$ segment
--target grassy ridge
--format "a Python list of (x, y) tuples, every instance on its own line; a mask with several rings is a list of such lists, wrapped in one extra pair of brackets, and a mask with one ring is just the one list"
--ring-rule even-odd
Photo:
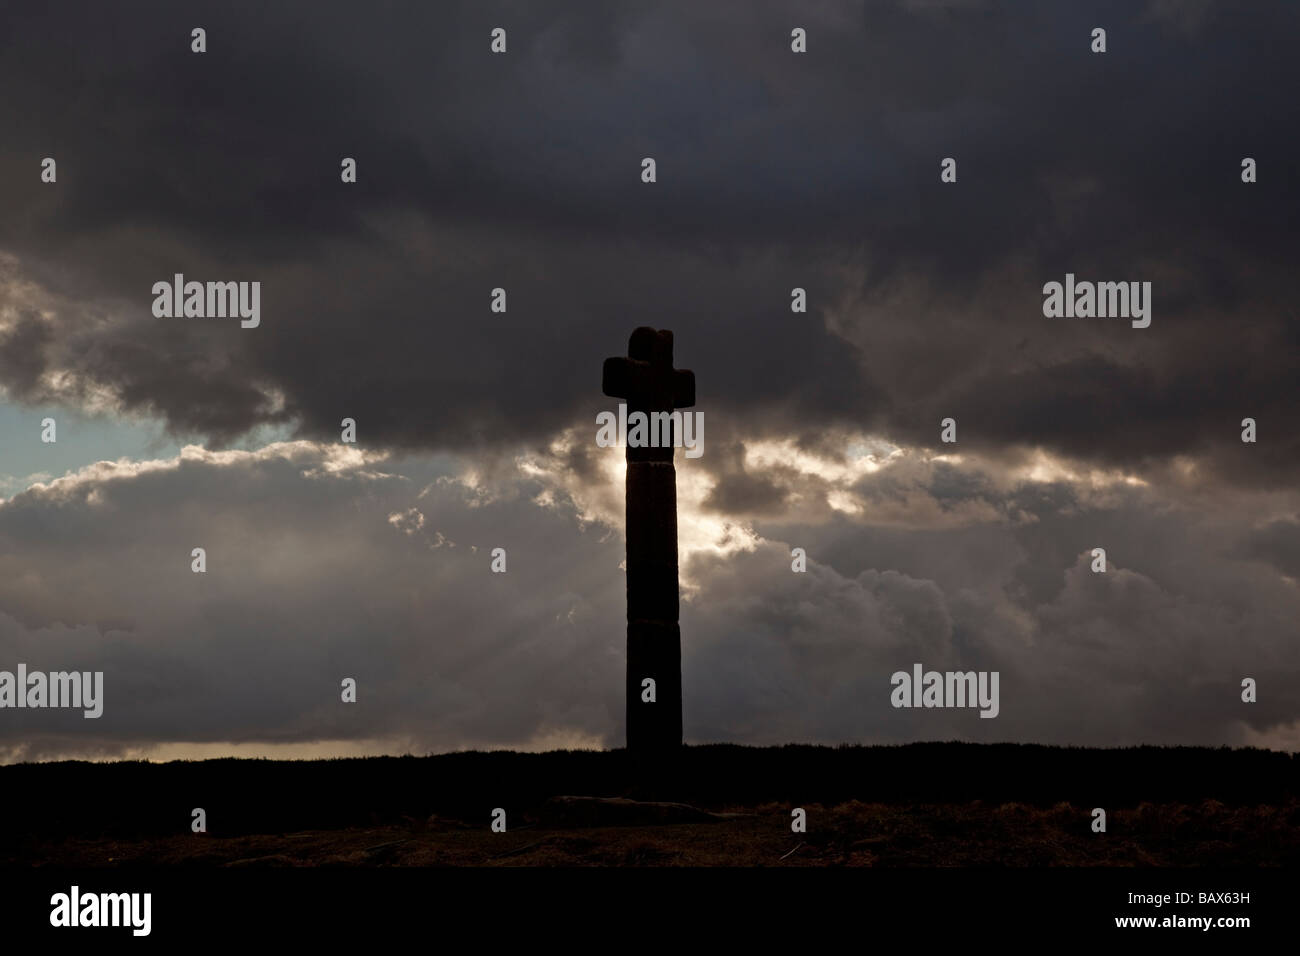
[(816, 747), (795, 745), (767, 748), (714, 745), (686, 747), (670, 765), (648, 766), (634, 762), (625, 751), (561, 751), (539, 754), (465, 752), (422, 757), (386, 757), (310, 761), (218, 760), (158, 764), (65, 762), (0, 766), (0, 803), (5, 824), (0, 842), (46, 838), (187, 834), (192, 808), (206, 809), (210, 834), (221, 836), (369, 826), (436, 816), (484, 821), (494, 806), (524, 814), (556, 794), (578, 794), (683, 801), (703, 807), (752, 806), (768, 803), (836, 805), (852, 801), (886, 804), (1014, 803), (1043, 808), (1062, 803), (1114, 811), (1146, 804), (1196, 804), (1207, 799), (1231, 807), (1290, 804), (1300, 795), (1300, 760), (1289, 754), (1250, 749), (1160, 748), (1087, 749), (1005, 744), (928, 743), (883, 747)]

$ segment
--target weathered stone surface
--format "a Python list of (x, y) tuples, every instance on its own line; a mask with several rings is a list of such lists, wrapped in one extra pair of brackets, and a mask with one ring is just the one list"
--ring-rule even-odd
[[(626, 488), (627, 658), (627, 749), (640, 753), (659, 752), (679, 747), (682, 741), (679, 603), (674, 448), (628, 447)], [(672, 368), (672, 332), (640, 326), (630, 335), (628, 357), (607, 358), (602, 369), (603, 393), (626, 400), (628, 411), (667, 412), (695, 404), (694, 373)], [(657, 686), (654, 703), (641, 699), (644, 679), (652, 678)]]
[[(627, 746), (630, 751), (639, 752), (679, 747), (682, 741), (682, 713), (680, 629), (676, 621), (629, 620), (627, 631)], [(656, 701), (648, 704), (641, 699), (644, 678), (655, 680)]]

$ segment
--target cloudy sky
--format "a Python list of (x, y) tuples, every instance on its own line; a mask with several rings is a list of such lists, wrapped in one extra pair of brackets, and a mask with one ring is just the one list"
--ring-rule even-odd
[[(685, 735), (690, 742), (892, 742), (956, 738), (1098, 745), (1172, 743), (1300, 748), (1299, 312), (1294, 287), (1300, 217), (1295, 54), (1300, 12), (1293, 3), (759, 2), (22, 4), (0, 19), (0, 479), (0, 669), (104, 671), (104, 714), (0, 710), (0, 760), (131, 756), (310, 755), (623, 745), (622, 451), (595, 445), (601, 366), (639, 324), (674, 330), (677, 365), (695, 370), (705, 454), (678, 462)], [(928, 668), (1000, 671), (1001, 712), (892, 709), (889, 675), (920, 661)], [(1043, 284), (1069, 274), (1092, 280), (1152, 282), (1152, 322), (1043, 316)], [(261, 321), (154, 317), (152, 285), (173, 277), (261, 282)], [(807, 549), (808, 573), (791, 573), (791, 548)], [(358, 703), (340, 702), (342, 678), (358, 680)], [(357, 159), (357, 183), (340, 182), (341, 158)], [(957, 183), (940, 183), (942, 158), (957, 159)], [(1241, 182), (1242, 157), (1258, 161), (1258, 183)], [(507, 549), (508, 573), (490, 573), (494, 547)], [(790, 52), (792, 28), (807, 30), (807, 54)], [(957, 420), (957, 444), (939, 442), (944, 417)], [(791, 288), (807, 289), (807, 313), (791, 312)], [(357, 421), (357, 444), (339, 441), (343, 417)], [(507, 30), (507, 53), (489, 51), (492, 28)], [(1240, 701), (1245, 676), (1258, 680), (1258, 703)], [(207, 30), (207, 53), (190, 52), (192, 28)], [(1241, 442), (1242, 418), (1257, 419), (1258, 442)], [(507, 289), (508, 312), (489, 310), (494, 287)], [(207, 550), (207, 573), (191, 572), (192, 548)], [(1089, 51), (1096, 26), (1107, 29), (1107, 53)], [(1106, 548), (1108, 572), (1090, 571), (1094, 547)], [(657, 183), (641, 182), (642, 158), (656, 159)], [(57, 160), (57, 182), (41, 182), (43, 158)], [(42, 442), (42, 419), (56, 419), (57, 442)]]

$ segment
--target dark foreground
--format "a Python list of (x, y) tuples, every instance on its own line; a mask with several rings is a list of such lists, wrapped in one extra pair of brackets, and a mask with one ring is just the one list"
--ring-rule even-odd
[(1211, 800), (1199, 805), (1149, 804), (1110, 816), (1107, 833), (1091, 833), (1089, 810), (1065, 804), (1045, 810), (1018, 804), (908, 805), (849, 803), (830, 808), (808, 805), (808, 832), (792, 833), (786, 807), (734, 808), (747, 815), (729, 820), (683, 824), (558, 827), (527, 822), (504, 833), (491, 833), (486, 825), (444, 822), (233, 836), (172, 835), (163, 837), (54, 839), (27, 846), (22, 856), (7, 855), (6, 863), (37, 862), (62, 866), (174, 865), (299, 867), (304, 866), (981, 866), (1278, 866), (1300, 862), (1300, 806), (1231, 809)]
[[(194, 867), (583, 866), (945, 867), (949, 866), (1226, 867), (1287, 866), (1300, 861), (1300, 791), (1296, 758), (1268, 751), (1189, 748), (1079, 749), (1008, 745), (924, 744), (883, 748), (753, 747), (687, 747), (673, 763), (650, 766), (633, 762), (625, 752), (468, 753), (423, 757), (294, 762), (226, 760), (185, 763), (46, 764), (0, 767), (0, 799), (7, 824), (0, 839), (0, 864), (114, 868), (136, 864)], [(191, 812), (206, 810), (207, 833), (191, 833)], [(790, 828), (795, 807), (807, 812), (806, 833)], [(563, 801), (555, 798), (573, 794), (638, 801)], [(1106, 833), (1093, 832), (1093, 808), (1106, 810)], [(491, 831), (495, 809), (505, 810), (506, 832)]]

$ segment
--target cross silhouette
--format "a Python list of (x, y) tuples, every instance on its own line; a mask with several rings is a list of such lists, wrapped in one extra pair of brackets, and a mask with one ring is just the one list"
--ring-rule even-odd
[(671, 330), (656, 330), (649, 327), (638, 327), (630, 336), (627, 357), (610, 357), (604, 361), (602, 389), (605, 395), (626, 399), (630, 411), (670, 411), (675, 408), (692, 407), (695, 403), (695, 380), (693, 371), (673, 369), (673, 336)]
[[(629, 752), (662, 752), (680, 746), (682, 739), (682, 703), (674, 447), (627, 447), (626, 513), (627, 643), (626, 706), (627, 744)], [(666, 412), (695, 405), (695, 384), (693, 371), (673, 369), (673, 332), (639, 326), (630, 336), (627, 357), (612, 357), (604, 360), (602, 389), (605, 395), (626, 399), (629, 412)], [(654, 681), (654, 702), (646, 701), (646, 679)]]

